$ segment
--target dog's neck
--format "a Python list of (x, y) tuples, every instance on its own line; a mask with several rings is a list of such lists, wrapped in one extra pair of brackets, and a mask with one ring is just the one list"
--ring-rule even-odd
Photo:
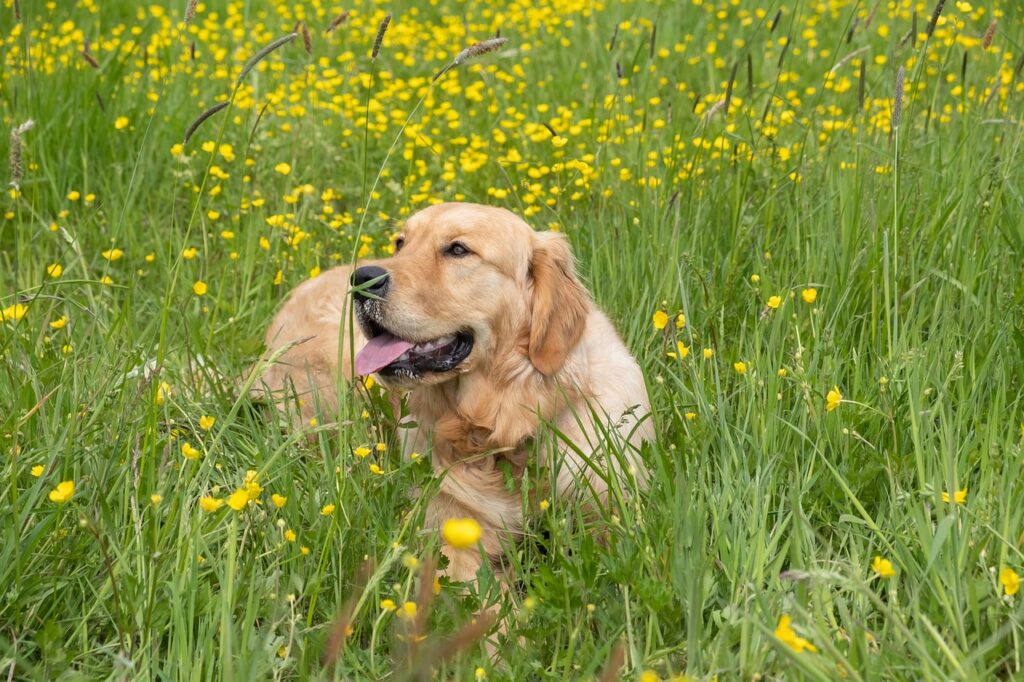
[(534, 435), (541, 420), (551, 420), (578, 400), (583, 388), (580, 384), (582, 357), (574, 352), (559, 371), (550, 377), (542, 374), (529, 362), (524, 339), (518, 339), (512, 348), (494, 355), (506, 361), (475, 369), (443, 384), (414, 389), (408, 396), (409, 411), (420, 426), (432, 432), (435, 451), (439, 447), (451, 450), (447, 455), (456, 460), (492, 452), (508, 452), (520, 447), (526, 439)]

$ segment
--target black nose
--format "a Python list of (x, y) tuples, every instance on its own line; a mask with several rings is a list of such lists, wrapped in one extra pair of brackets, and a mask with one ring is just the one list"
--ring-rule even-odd
[(389, 285), (389, 273), (383, 268), (371, 265), (358, 267), (352, 274), (351, 282), (354, 287), (361, 287), (354, 292), (355, 298), (365, 300), (373, 297), (384, 298)]

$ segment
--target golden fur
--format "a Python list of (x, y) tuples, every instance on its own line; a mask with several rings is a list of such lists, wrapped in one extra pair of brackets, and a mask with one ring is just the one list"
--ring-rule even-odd
[[(453, 371), (426, 375), (417, 380), (381, 379), (390, 388), (408, 391), (408, 411), (418, 426), (407, 439), (406, 451), (429, 452), (436, 472), (441, 476), (440, 491), (429, 503), (426, 522), (437, 529), (448, 518), (474, 517), (483, 529), (482, 543), (490, 559), (500, 559), (503, 540), (516, 538), (524, 530), (520, 493), (507, 490), (501, 458), (508, 460), (515, 475), (521, 477), (532, 442), (544, 422), (551, 422), (574, 447), (563, 443), (539, 464), (556, 468), (557, 493), (564, 495), (589, 487), (601, 501), (607, 497), (609, 477), (624, 477), (623, 464), (642, 486), (648, 474), (638, 455), (640, 442), (653, 438), (646, 387), (639, 367), (604, 314), (598, 310), (577, 277), (568, 242), (561, 233), (534, 231), (513, 212), (472, 204), (440, 204), (409, 217), (401, 236), (404, 245), (393, 258), (374, 262), (388, 271), (391, 280), (385, 299), (374, 303), (375, 320), (397, 337), (420, 343), (464, 330), (473, 333), (473, 352)], [(265, 340), (270, 354), (301, 338), (312, 338), (291, 348), (261, 376), (265, 386), (278, 391), (292, 383), (303, 403), (302, 418), (313, 415), (317, 399), (322, 408), (336, 405), (337, 376), (353, 379), (350, 354), (367, 344), (361, 329), (346, 328), (350, 267), (338, 267), (298, 286), (272, 321)], [(450, 562), (445, 572), (454, 580), (473, 580), (483, 560), (478, 550), (442, 547)], [(469, 255), (453, 259), (444, 249), (456, 241), (469, 248)], [(605, 456), (611, 450), (626, 452), (626, 459)], [(575, 451), (585, 452), (593, 467)], [(348, 348), (350, 330), (355, 346)]]

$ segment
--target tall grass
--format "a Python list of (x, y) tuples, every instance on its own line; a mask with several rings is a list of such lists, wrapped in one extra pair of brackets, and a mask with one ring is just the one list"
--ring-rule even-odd
[[(220, 8), (193, 2), (166, 10), (127, 3), (19, 4), (4, 9), (2, 112), (12, 182), (0, 208), (0, 448), (0, 673), (12, 678), (399, 678), (436, 674), (454, 679), (719, 678), (897, 679), (1016, 678), (1022, 674), (1022, 605), (1001, 575), (1023, 572), (1024, 317), (1021, 78), (1024, 14), (1016, 3), (915, 5), (698, 3), (513, 3), (500, 9), (400, 4), (378, 48), (381, 13), (365, 3), (342, 9), (263, 0)], [(435, 198), (508, 205), (537, 227), (567, 232), (595, 300), (610, 314), (646, 373), (659, 436), (645, 451), (651, 489), (599, 519), (571, 499), (527, 504), (528, 533), (506, 560), (516, 579), (506, 593), (487, 570), (476, 588), (429, 581), (440, 540), (422, 527), (422, 508), (435, 486), (427, 453), (405, 458), (393, 406), (374, 385), (302, 429), (243, 400), (239, 382), (261, 353), (262, 333), (290, 286), (354, 256), (386, 256), (397, 221)], [(470, 622), (483, 601), (499, 595), (507, 637), (492, 634), (493, 659)], [(230, 95), (231, 106), (199, 123), (187, 145), (170, 153), (197, 116)], [(794, 646), (779, 625), (783, 613), (813, 650)], [(253, 494), (239, 512), (225, 503), (238, 488)], [(49, 499), (62, 480), (76, 483), (69, 501)], [(896, 573), (884, 578), (871, 568), (877, 556)], [(658, 309), (670, 319), (663, 330), (651, 324)], [(307, 26), (310, 55), (294, 40)], [(528, 486), (550, 474), (532, 465)], [(204, 512), (204, 496), (224, 503)]]

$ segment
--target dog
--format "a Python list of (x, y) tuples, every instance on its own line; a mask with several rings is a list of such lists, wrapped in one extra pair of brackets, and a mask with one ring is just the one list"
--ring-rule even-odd
[[(443, 572), (453, 581), (473, 582), (485, 559), (499, 571), (504, 544), (521, 536), (525, 525), (520, 493), (506, 485), (509, 471), (520, 482), (536, 438), (553, 425), (561, 439), (554, 452), (541, 452), (539, 466), (556, 469), (552, 477), (559, 496), (591, 491), (599, 503), (607, 503), (611, 493), (644, 488), (649, 474), (640, 456), (641, 443), (655, 438), (643, 373), (606, 316), (597, 308), (579, 279), (567, 239), (562, 233), (536, 231), (509, 210), (467, 203), (443, 203), (412, 214), (395, 240), (392, 258), (333, 269), (297, 287), (274, 318), (266, 334), (267, 355), (278, 359), (262, 373), (262, 387), (273, 392), (292, 391), (300, 398), (302, 419), (337, 406), (337, 386), (371, 374), (387, 389), (406, 393), (409, 419), (416, 424), (404, 443), (406, 452), (429, 453), (441, 486), (426, 508), (427, 526), (437, 529), (449, 518), (474, 518), (481, 526), (483, 552), (441, 544), (448, 563)], [(346, 326), (350, 283), (356, 326)]]

